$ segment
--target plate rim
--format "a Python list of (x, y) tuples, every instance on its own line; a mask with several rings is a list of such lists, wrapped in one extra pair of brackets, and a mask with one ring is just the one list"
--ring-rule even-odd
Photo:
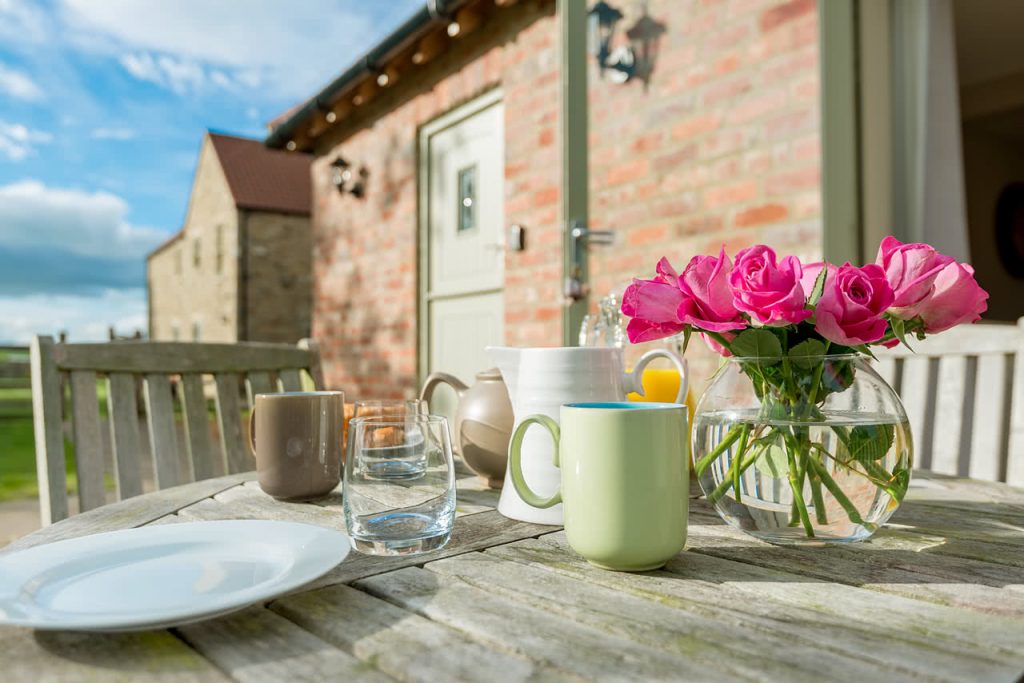
[[(323, 559), (314, 558), (314, 563), (297, 571), (294, 565), (280, 578), (227, 594), (227, 599), (198, 609), (195, 603), (154, 613), (139, 612), (134, 616), (122, 613), (104, 617), (89, 616), (75, 617), (68, 613), (47, 609), (24, 617), (8, 616), (0, 607), (0, 625), (28, 627), (40, 630), (97, 631), (125, 631), (164, 628), (221, 616), (290, 592), (322, 576), (345, 560), (352, 551), (351, 541), (343, 531), (307, 523), (283, 520), (239, 519), (224, 519), (153, 525), (114, 530), (54, 541), (0, 555), (0, 589), (5, 586), (2, 569), (14, 559), (25, 561), (26, 556), (53, 553), (70, 545), (83, 547), (99, 538), (172, 534), (176, 536), (198, 527), (225, 526), (274, 527), (280, 530), (297, 527), (314, 532), (311, 538), (318, 541), (313, 550)], [(18, 574), (10, 583), (15, 598), (23, 594), (23, 587), (30, 578)], [(48, 560), (36, 573), (44, 572), (54, 563)], [(336, 552), (323, 543), (323, 539), (336, 543)], [(35, 607), (31, 599), (13, 603)], [(74, 556), (82, 556), (82, 547), (75, 547)], [(72, 559), (71, 554), (61, 559)]]

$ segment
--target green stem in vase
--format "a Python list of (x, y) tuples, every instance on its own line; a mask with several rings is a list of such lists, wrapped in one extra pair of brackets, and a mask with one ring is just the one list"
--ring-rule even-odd
[[(726, 476), (707, 497), (708, 504), (714, 505), (733, 485), (733, 480), (731, 476)], [(742, 475), (757, 459), (763, 453), (767, 446), (762, 445), (750, 454), (747, 458), (742, 460), (739, 469), (739, 474)]]
[(747, 444), (750, 431), (750, 424), (744, 423), (742, 432), (737, 450), (737, 454), (733, 461), (734, 466), (732, 469), (732, 483), (735, 499), (737, 503), (741, 503), (741, 493), (740, 480), (741, 474), (740, 469), (741, 461), (747, 448)]
[[(809, 480), (811, 491), (813, 504), (815, 508), (817, 522), (820, 524), (828, 524), (827, 514), (821, 488), (821, 479), (815, 468), (812, 465), (809, 474)], [(809, 455), (808, 458), (814, 458), (814, 455)]]
[(813, 467), (825, 486), (845, 510), (851, 522), (867, 527), (873, 528), (875, 525), (870, 525), (865, 522), (857, 509), (830, 475), (825, 466), (812, 459), (811, 466)]
[(811, 524), (802, 492), (803, 482), (803, 478), (800, 474), (794, 453), (791, 448), (787, 448), (787, 453), (789, 464), (789, 480), (793, 493), (795, 503), (800, 521), (804, 527), (807, 537), (812, 538), (815, 536), (812, 524)]
[(701, 476), (710, 464), (719, 457), (740, 437), (741, 433), (749, 429), (749, 424), (737, 424), (730, 429), (725, 438), (709, 453), (700, 459), (695, 465), (694, 469), (698, 477)]

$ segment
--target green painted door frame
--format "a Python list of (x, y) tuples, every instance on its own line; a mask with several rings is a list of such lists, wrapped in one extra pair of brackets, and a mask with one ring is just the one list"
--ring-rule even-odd
[[(574, 260), (574, 248), (571, 230), (574, 225), (586, 226), (588, 222), (588, 116), (587, 59), (587, 11), (586, 0), (557, 0), (561, 39), (561, 137), (562, 159), (562, 228), (563, 284), (575, 276), (583, 284), (588, 283), (586, 246), (582, 245), (582, 257)], [(563, 308), (562, 331), (562, 343), (566, 346), (578, 345), (578, 331), (589, 306), (585, 286), (581, 298), (573, 299)]]

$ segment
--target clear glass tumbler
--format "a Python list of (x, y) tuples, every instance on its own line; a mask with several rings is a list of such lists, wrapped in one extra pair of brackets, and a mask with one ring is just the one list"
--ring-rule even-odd
[[(377, 442), (373, 444), (368, 444), (369, 451), (365, 454), (367, 468), (377, 478), (417, 478), (421, 475), (425, 466), (422, 449), (407, 447), (415, 444), (420, 438), (415, 425), (410, 425), (408, 430), (391, 432), (383, 431), (375, 435)], [(426, 401), (415, 400), (361, 400), (355, 402), (352, 416), (347, 431), (347, 453), (354, 450), (352, 424), (357, 420), (390, 421), (402, 421), (411, 416), (428, 415)], [(402, 438), (396, 442), (396, 434), (400, 434)]]
[[(444, 417), (431, 415), (409, 415), (402, 419), (360, 418), (352, 420), (349, 438), (350, 448), (344, 471), (344, 511), (347, 529), (356, 550), (369, 554), (390, 555), (414, 554), (442, 548), (449, 541), (454, 521), (456, 502), (454, 464), (447, 421)], [(386, 476), (390, 470), (381, 468), (381, 462), (397, 459), (401, 461), (422, 463), (414, 475)]]

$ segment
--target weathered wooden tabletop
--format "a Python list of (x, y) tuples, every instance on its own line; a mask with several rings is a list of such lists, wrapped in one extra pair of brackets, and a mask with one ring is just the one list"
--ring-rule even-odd
[[(919, 473), (901, 510), (871, 542), (841, 547), (794, 549), (763, 544), (723, 525), (702, 500), (692, 500), (688, 546), (662, 570), (643, 574), (614, 573), (591, 567), (568, 549), (562, 531), (509, 520), (495, 512), (496, 496), (466, 476), (459, 481), (459, 515), (451, 543), (442, 551), (417, 557), (379, 558), (354, 553), (327, 575), (294, 594), (225, 617), (165, 631), (105, 635), (47, 632), (0, 626), (0, 680), (13, 681), (152, 679), (178, 681), (466, 680), (507, 681), (533, 679), (584, 680), (892, 680), (1015, 681), (1024, 671), (1024, 491), (1002, 485)], [(249, 474), (229, 476), (149, 494), (82, 514), (26, 537), (6, 551), (112, 529), (183, 521), (244, 518), (293, 520), (336, 528), (344, 524), (337, 495), (317, 504), (279, 504), (262, 493)]]

